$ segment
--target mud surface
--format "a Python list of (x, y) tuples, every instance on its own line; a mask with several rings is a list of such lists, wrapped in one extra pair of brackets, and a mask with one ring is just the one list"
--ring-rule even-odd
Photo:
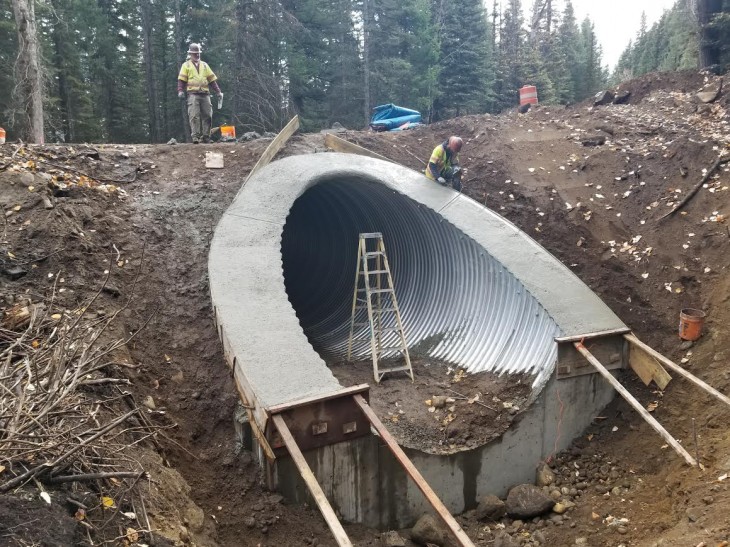
[[(264, 139), (245, 144), (99, 147), (100, 156), (122, 180), (125, 166), (144, 166), (133, 183), (115, 183), (125, 194), (78, 187), (52, 196), (54, 209), (45, 209), (39, 191), (46, 183), (31, 166), (0, 171), (0, 201), (4, 214), (0, 255), (2, 313), (21, 296), (39, 300), (49, 296), (54, 286), (49, 273), (63, 278), (63, 292), (56, 294), (58, 306), (74, 309), (98, 291), (109, 268), (112, 289), (99, 295), (99, 313), (112, 313), (132, 298), (119, 317), (118, 332), (141, 330), (127, 350), (137, 369), (126, 371), (138, 401), (152, 396), (156, 410), (149, 415), (166, 428), (161, 451), (141, 447), (140, 460), (153, 475), (148, 511), (157, 534), (178, 545), (334, 545), (330, 534), (315, 508), (289, 505), (263, 488), (261, 472), (250, 453), (237, 451), (232, 418), (237, 398), (213, 325), (207, 283), (207, 247), (216, 222), (269, 142)], [(382, 134), (347, 132), (341, 136), (418, 170), (435, 145), (453, 133), (464, 137), (465, 193), (511, 220), (569, 266), (643, 339), (725, 393), (730, 393), (730, 284), (728, 164), (722, 167), (680, 212), (660, 220), (698, 182), (730, 142), (726, 94), (711, 105), (699, 106), (693, 94), (706, 83), (704, 74), (649, 76), (638, 82), (631, 104), (605, 107), (537, 108), (525, 115), (470, 116), (403, 133)], [(685, 446), (699, 452), (704, 469), (690, 469), (623, 401), (616, 400), (570, 450), (548, 459), (567, 490), (585, 483), (564, 519), (484, 524), (468, 512), (459, 520), (477, 545), (492, 545), (505, 529), (518, 544), (572, 545), (582, 537), (587, 545), (723, 545), (729, 538), (730, 410), (685, 381), (675, 378), (664, 392), (645, 386), (628, 370), (621, 380)], [(438, 424), (424, 401), (451, 392), (435, 389), (436, 382), (491, 406), (493, 394), (474, 378), (457, 383), (435, 364), (432, 384), (394, 388), (395, 378), (384, 383), (381, 415), (390, 416), (389, 427), (409, 439), (408, 417), (434, 421), (430, 441), (467, 446), (476, 436), (476, 422), (486, 408), (457, 399), (453, 404), (457, 417), (445, 427), (449, 406), (439, 410)], [(53, 523), (33, 484), (0, 497), (0, 545), (89, 544), (60, 492), (55, 512), (67, 521), (29, 531), (27, 523)], [(701, 308), (708, 313), (703, 337), (690, 348), (681, 348), (676, 329), (680, 308)], [(321, 134), (294, 137), (283, 155), (324, 151)], [(348, 525), (347, 530), (357, 545), (378, 545), (378, 532)], [(202, 165), (205, 150), (224, 152), (225, 169), (212, 171)], [(56, 161), (90, 173), (92, 165), (62, 150)], [(603, 146), (583, 146), (582, 140), (599, 133), (608, 139)], [(371, 367), (363, 365), (351, 382), (371, 381)], [(33, 501), (20, 505), (7, 497), (26, 495)], [(628, 519), (622, 528), (612, 525), (616, 518)], [(24, 274), (8, 274), (17, 265)]]

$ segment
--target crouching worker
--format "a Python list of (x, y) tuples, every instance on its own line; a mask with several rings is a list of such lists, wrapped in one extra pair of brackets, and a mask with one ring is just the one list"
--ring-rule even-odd
[(458, 163), (458, 154), (462, 147), (463, 143), (462, 139), (457, 136), (451, 136), (448, 140), (437, 146), (433, 151), (425, 171), (425, 175), (430, 179), (438, 182), (443, 185), (451, 185), (456, 191), (461, 191), (461, 177), (462, 171)]

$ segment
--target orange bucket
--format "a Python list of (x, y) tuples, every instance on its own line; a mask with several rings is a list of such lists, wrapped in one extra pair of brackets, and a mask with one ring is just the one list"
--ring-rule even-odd
[(221, 140), (235, 140), (236, 136), (235, 131), (235, 126), (227, 125), (223, 125), (220, 127), (221, 133)]
[(4, 129), (0, 127), (0, 145), (3, 144), (5, 144), (6, 138), (6, 133)]
[(681, 310), (680, 314), (679, 333), (679, 337), (684, 340), (695, 341), (700, 338), (706, 314), (702, 311), (696, 309), (686, 308)]

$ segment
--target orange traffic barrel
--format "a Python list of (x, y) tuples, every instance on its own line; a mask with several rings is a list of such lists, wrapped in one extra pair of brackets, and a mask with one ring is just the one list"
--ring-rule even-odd
[(5, 130), (1, 127), (0, 128), (0, 144), (4, 144), (6, 139), (6, 134)]
[(534, 86), (523, 86), (519, 91), (520, 105), (531, 104), (538, 104), (537, 88)]
[(680, 314), (679, 333), (679, 337), (684, 340), (694, 341), (700, 338), (706, 314), (702, 311), (696, 309), (686, 308), (681, 310)]

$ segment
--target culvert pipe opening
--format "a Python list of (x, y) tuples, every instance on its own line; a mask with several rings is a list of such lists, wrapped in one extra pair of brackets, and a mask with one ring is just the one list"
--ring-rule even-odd
[[(315, 350), (327, 361), (342, 360), (346, 357), (356, 268), (358, 237), (361, 232), (382, 232), (393, 275), (396, 292), (411, 354), (436, 359), (462, 367), (469, 372), (524, 373), (535, 376), (550, 369), (556, 358), (554, 338), (558, 330), (554, 322), (518, 279), (474, 241), (433, 210), (375, 180), (352, 175), (322, 180), (307, 189), (293, 204), (282, 232), (282, 259), (286, 291), (304, 332)], [(355, 355), (362, 359), (369, 357), (369, 342), (363, 340), (355, 344)]]

